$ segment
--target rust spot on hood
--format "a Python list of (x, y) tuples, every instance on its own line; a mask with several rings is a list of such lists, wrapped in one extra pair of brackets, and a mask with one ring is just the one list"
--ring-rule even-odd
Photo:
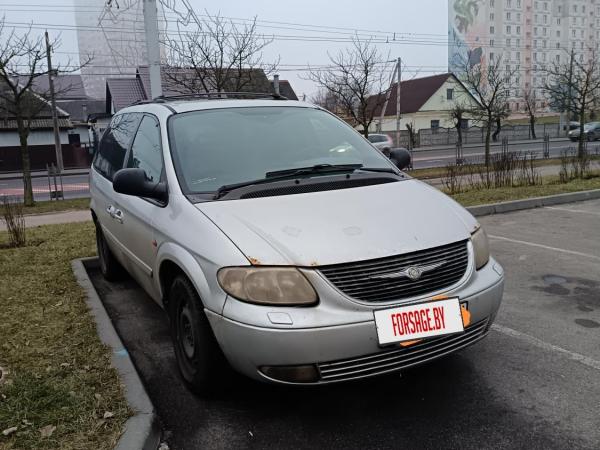
[(252, 257), (248, 257), (249, 262), (253, 265), (257, 266), (261, 265), (261, 263), (259, 259)]

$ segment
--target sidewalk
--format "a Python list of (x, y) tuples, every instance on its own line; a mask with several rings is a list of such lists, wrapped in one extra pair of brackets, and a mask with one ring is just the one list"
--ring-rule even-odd
[[(77, 169), (65, 169), (63, 172), (63, 176), (78, 175), (89, 175), (89, 168), (79, 168)], [(23, 175), (22, 172), (0, 172), (0, 180), (22, 179)], [(32, 178), (38, 178), (47, 177), (47, 171), (32, 171), (31, 174)]]
[[(27, 228), (43, 225), (82, 222), (92, 220), (92, 218), (89, 210), (78, 210), (74, 211), (67, 211), (56, 213), (39, 214), (25, 215), (25, 224)], [(6, 225), (3, 220), (0, 219), (0, 231), (6, 231)]]

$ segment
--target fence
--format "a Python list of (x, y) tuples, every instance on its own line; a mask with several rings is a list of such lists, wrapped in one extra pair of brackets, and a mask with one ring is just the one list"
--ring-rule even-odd
[[(458, 136), (456, 128), (440, 128), (431, 129), (422, 129), (418, 131), (415, 137), (415, 147), (421, 147), (441, 145), (454, 146), (458, 141)], [(505, 138), (511, 141), (533, 139), (529, 125), (503, 125), (496, 140), (500, 142)], [(462, 144), (483, 144), (485, 141), (485, 128), (481, 127), (470, 127), (462, 130)], [(547, 135), (551, 138), (564, 137), (565, 135), (559, 124), (539, 124), (535, 126), (536, 139), (540, 139)], [(396, 143), (396, 133), (392, 131), (388, 132), (394, 141), (394, 144), (399, 147), (409, 147), (409, 134), (407, 130), (400, 130), (400, 141)], [(495, 131), (495, 127), (492, 127), (492, 135)]]

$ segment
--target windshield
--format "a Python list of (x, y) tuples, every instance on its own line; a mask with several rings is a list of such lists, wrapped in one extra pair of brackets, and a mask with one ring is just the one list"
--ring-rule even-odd
[(584, 131), (588, 131), (597, 128), (600, 124), (600, 123), (594, 122), (590, 123), (588, 123), (584, 125)]
[(197, 111), (175, 115), (170, 119), (169, 134), (172, 153), (179, 181), (185, 194), (213, 192), (222, 186), (265, 178), (268, 172), (325, 164), (338, 165), (355, 164), (370, 168), (388, 169), (392, 166), (390, 162), (349, 126), (328, 113), (317, 109), (301, 107), (274, 107), (231, 108)]

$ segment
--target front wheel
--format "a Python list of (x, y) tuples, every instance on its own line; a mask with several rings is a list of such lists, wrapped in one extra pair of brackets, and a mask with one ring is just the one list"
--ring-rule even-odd
[(221, 387), (224, 380), (223, 376), (227, 373), (227, 366), (225, 358), (216, 340), (209, 322), (204, 312), (202, 303), (193, 285), (185, 276), (179, 275), (174, 280), (169, 291), (169, 304), (170, 328), (177, 361), (180, 373), (184, 381), (192, 392), (205, 396), (213, 393)]

